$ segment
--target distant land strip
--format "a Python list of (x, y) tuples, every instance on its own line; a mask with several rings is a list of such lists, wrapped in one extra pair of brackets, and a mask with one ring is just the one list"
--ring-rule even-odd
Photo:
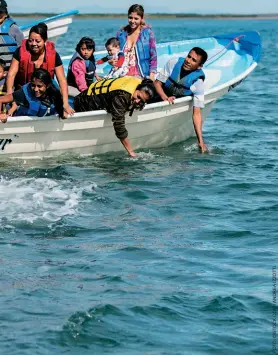
[[(157, 19), (161, 18), (178, 19), (278, 19), (278, 14), (212, 14), (178, 13), (151, 13), (146, 15), (147, 18), (152, 18)], [(105, 18), (109, 19), (114, 18), (126, 18), (128, 14), (124, 13), (84, 13), (75, 15), (76, 18), (101, 18), (105, 19)], [(40, 13), (37, 12), (33, 13), (15, 13), (11, 14), (15, 17), (34, 18), (42, 18), (51, 17), (57, 15), (57, 13)]]

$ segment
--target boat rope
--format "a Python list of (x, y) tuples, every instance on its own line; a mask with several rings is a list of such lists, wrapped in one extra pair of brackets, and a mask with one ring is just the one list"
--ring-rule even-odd
[[(242, 35), (238, 36), (234, 38), (224, 47), (218, 52), (213, 55), (207, 59), (207, 62), (211, 60), (213, 58), (218, 55), (226, 49), (235, 41), (235, 42), (239, 42), (240, 38), (245, 37), (245, 35)], [(209, 64), (205, 65), (206, 66), (212, 63), (207, 63)]]

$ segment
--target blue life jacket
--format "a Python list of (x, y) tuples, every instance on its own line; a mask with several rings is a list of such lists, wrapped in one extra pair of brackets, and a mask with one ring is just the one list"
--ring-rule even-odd
[(94, 81), (95, 73), (96, 69), (96, 65), (94, 61), (88, 60), (84, 60), (78, 52), (76, 52), (71, 59), (69, 65), (68, 69), (67, 78), (68, 85), (78, 88), (76, 82), (75, 77), (72, 71), (72, 65), (75, 60), (81, 60), (85, 62), (86, 68), (85, 78), (88, 88)]
[(172, 72), (166, 82), (165, 85), (166, 88), (174, 87), (178, 89), (182, 89), (183, 96), (188, 96), (193, 95), (193, 93), (190, 89), (191, 85), (193, 85), (198, 79), (202, 79), (205, 80), (205, 74), (202, 69), (198, 69), (189, 73), (181, 79), (180, 78), (180, 73), (185, 59), (182, 57), (180, 57), (174, 67)]
[[(151, 29), (148, 27), (143, 27), (141, 31), (137, 41), (135, 45), (136, 54), (138, 59), (137, 63), (139, 70), (140, 73), (142, 77), (148, 77), (150, 74), (150, 56), (151, 58), (149, 42), (150, 40), (150, 35)], [(120, 47), (123, 52), (126, 45), (127, 41), (127, 31), (123, 30), (121, 30), (118, 36), (118, 40), (120, 41)]]
[(17, 47), (17, 43), (15, 39), (9, 34), (10, 28), (16, 22), (11, 18), (9, 17), (4, 20), (0, 27), (0, 57), (6, 62), (6, 66), (9, 67), (14, 53)]
[(57, 113), (57, 112), (53, 103), (49, 106), (44, 105), (41, 100), (35, 97), (33, 92), (31, 88), (31, 83), (26, 83), (22, 88), (26, 98), (29, 104), (29, 107), (21, 105), (19, 107), (15, 113), (14, 116), (36, 116), (41, 117), (53, 115)]

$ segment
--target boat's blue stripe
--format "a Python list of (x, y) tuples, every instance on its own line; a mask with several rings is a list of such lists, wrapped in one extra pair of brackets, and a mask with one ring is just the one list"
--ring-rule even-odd
[(231, 40), (238, 36), (243, 35), (243, 38), (240, 39), (241, 48), (248, 53), (252, 55), (254, 61), (259, 62), (261, 54), (262, 48), (262, 42), (261, 37), (259, 33), (255, 31), (246, 31), (248, 32), (243, 32), (231, 33), (222, 35), (218, 35), (214, 37), (216, 40), (221, 41), (221, 39), (224, 39)]
[(25, 30), (30, 28), (35, 25), (36, 25), (42, 21), (46, 23), (51, 21), (56, 20), (61, 18), (66, 17), (73, 15), (75, 15), (79, 13), (79, 10), (74, 10), (67, 12), (57, 15), (41, 20), (39, 20), (30, 24), (22, 26), (20, 26), (21, 31), (22, 30)]

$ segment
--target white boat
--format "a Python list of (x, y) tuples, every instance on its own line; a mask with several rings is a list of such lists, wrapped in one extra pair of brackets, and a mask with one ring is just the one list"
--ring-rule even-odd
[[(98, 154), (114, 151), (125, 150), (115, 135), (111, 121), (111, 116), (104, 111), (90, 111), (92, 112), (78, 113), (64, 121), (54, 116), (42, 118), (32, 117), (11, 117), (6, 124), (0, 124), (0, 151), (3, 157), (32, 158), (51, 157), (67, 152), (72, 152), (83, 155)], [(158, 64), (161, 69), (168, 59), (174, 56), (185, 56), (193, 46), (200, 46), (208, 52), (208, 60), (204, 68), (206, 74), (205, 87), (205, 106), (202, 111), (203, 119), (206, 119), (217, 99), (220, 98), (242, 82), (256, 67), (260, 58), (261, 50), (261, 38), (257, 32), (243, 32), (185, 41), (165, 43), (157, 45), (158, 55)], [(166, 101), (148, 105), (141, 111), (134, 111), (132, 117), (126, 116), (126, 124), (133, 149), (165, 147), (184, 140), (195, 135), (192, 122), (192, 97), (185, 97), (176, 100), (174, 105), (169, 105)], [(100, 52), (95, 54), (98, 59), (104, 52)]]
[(32, 26), (33, 26), (41, 22), (43, 22), (47, 24), (48, 28), (48, 39), (55, 42), (57, 38), (61, 35), (66, 33), (68, 30), (68, 26), (72, 23), (74, 15), (78, 14), (80, 12), (77, 10), (73, 10), (68, 12), (67, 12), (56, 15), (45, 19), (41, 19), (37, 21), (27, 25), (21, 26), (20, 28), (24, 34), (24, 38), (28, 38), (29, 32)]

